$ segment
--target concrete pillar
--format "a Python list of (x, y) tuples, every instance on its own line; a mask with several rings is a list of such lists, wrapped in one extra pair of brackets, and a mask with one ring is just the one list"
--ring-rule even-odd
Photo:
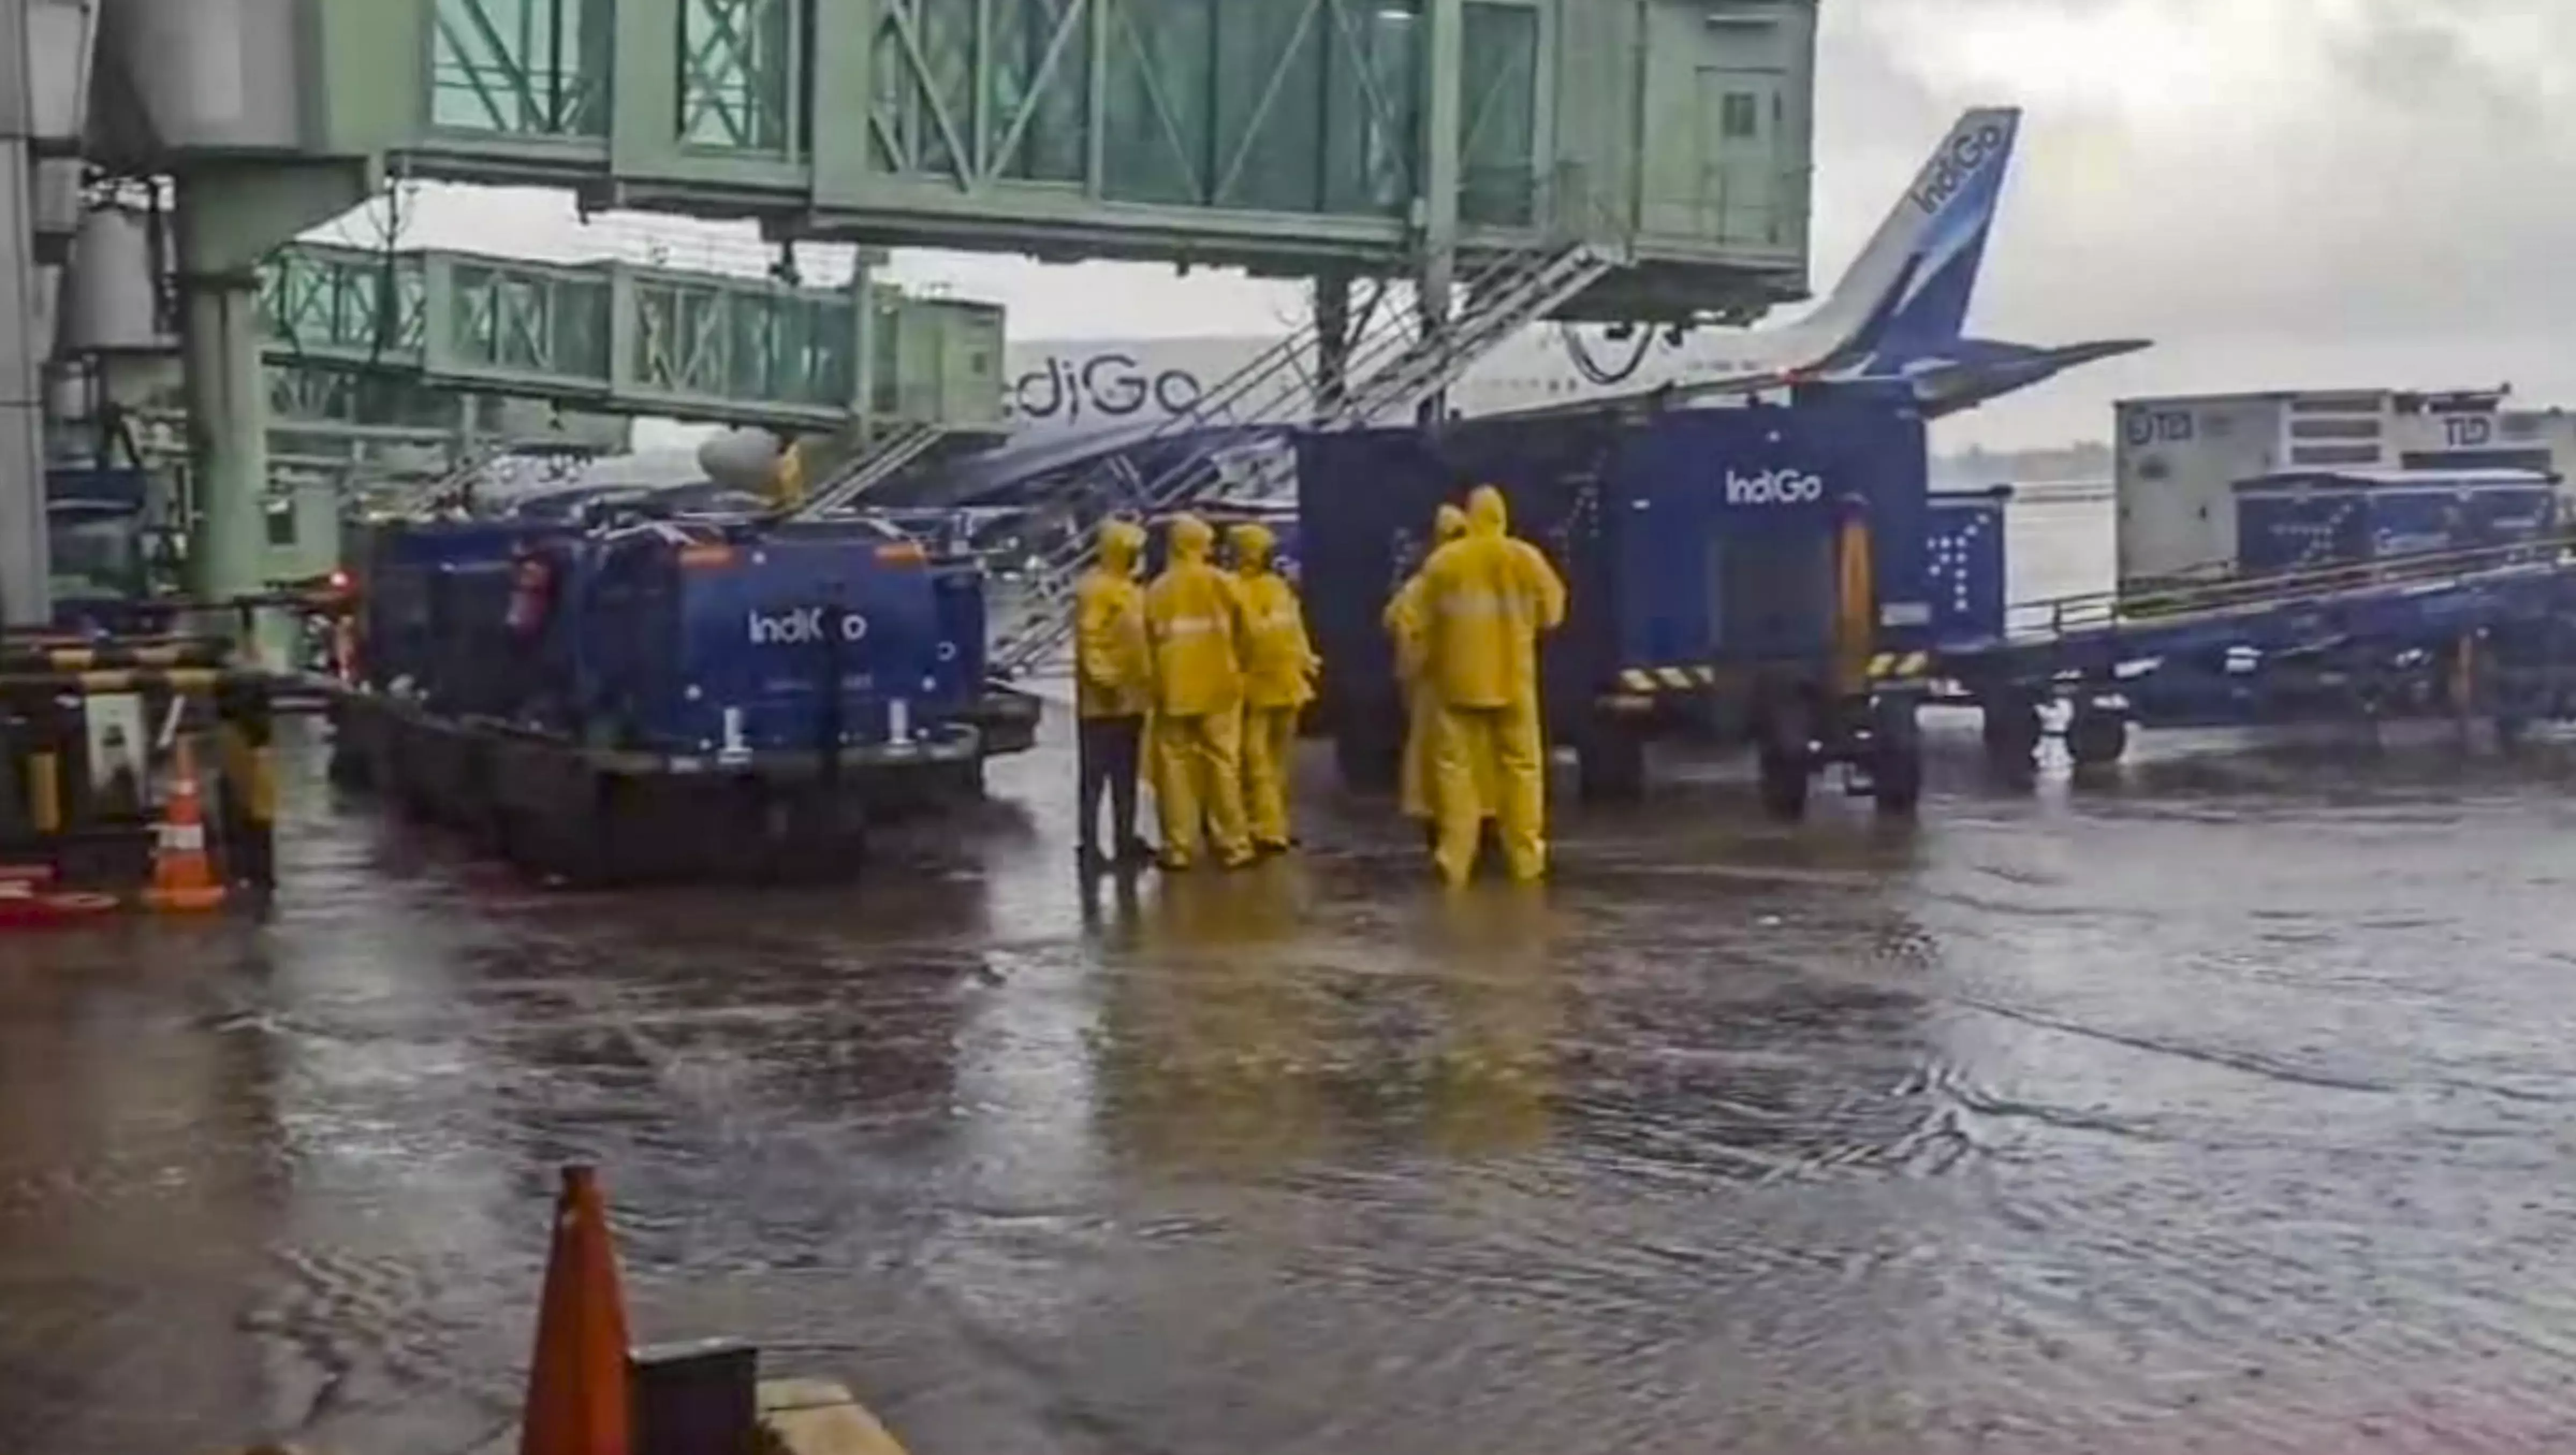
[(27, 0), (0, 0), (0, 626), (38, 626), (51, 620), (50, 575), (42, 431), (42, 364), (50, 346), (37, 324), (52, 311), (39, 306), (33, 249), (31, 80), (27, 50)]
[(190, 594), (218, 601), (263, 590), (266, 576), (267, 411), (255, 270), (230, 260), (214, 202), (201, 192), (209, 184), (190, 179), (182, 184), (178, 210), (180, 285), (184, 302), (184, 361), (195, 516), (190, 555)]

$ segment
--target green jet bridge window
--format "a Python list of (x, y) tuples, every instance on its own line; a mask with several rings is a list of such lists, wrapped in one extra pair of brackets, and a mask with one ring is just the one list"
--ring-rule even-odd
[(615, 0), (435, 0), (431, 57), (431, 121), (439, 128), (531, 137), (598, 138), (606, 136)]

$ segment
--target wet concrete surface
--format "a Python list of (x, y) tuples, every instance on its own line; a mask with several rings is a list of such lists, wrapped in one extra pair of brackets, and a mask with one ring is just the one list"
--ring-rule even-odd
[(790, 896), (548, 894), (298, 778), (279, 903), (265, 923), (131, 924), (0, 944), (0, 1448), (72, 1454), (203, 1448), (286, 1433), (328, 1450), (443, 1453), (486, 1445), (518, 1395), (556, 1162), (598, 1158), (618, 1220), (639, 1337), (749, 1334), (783, 1367), (847, 1378), (921, 1455), (1382, 1451), (2388, 1451), (2562, 1448), (2576, 1428), (2576, 931), (2576, 748), (2545, 743), (2512, 763), (2432, 739), (2381, 750), (2151, 735), (2109, 781), (1990, 784), (1967, 723), (1944, 726), (1922, 822), (1899, 827), (1826, 795), (1805, 826), (1765, 825), (1739, 768), (1666, 761), (1648, 807), (1565, 814), (1556, 884), (1441, 893), (1383, 806), (1341, 800), (1319, 755), (1307, 765), (1307, 852), (1256, 871), (1081, 893), (1068, 846), (1070, 759), (1056, 725), (972, 820), (902, 837), (859, 886)]

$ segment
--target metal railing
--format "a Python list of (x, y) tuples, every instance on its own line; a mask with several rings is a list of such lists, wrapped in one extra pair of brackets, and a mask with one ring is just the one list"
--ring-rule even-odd
[(812, 519), (846, 508), (870, 490), (901, 473), (939, 444), (950, 432), (946, 425), (916, 420), (899, 426), (838, 467), (792, 515), (798, 519)]
[[(1453, 382), (1489, 350), (1620, 264), (1626, 253), (1614, 244), (1552, 240), (1495, 257), (1463, 282), (1468, 304), (1453, 321), (1424, 333), (1413, 332), (1395, 309), (1363, 330), (1348, 343), (1344, 375), (1358, 380), (1335, 402), (1313, 397), (1321, 338), (1312, 322), (1210, 391), (1197, 406), (1148, 432), (1136, 444), (1146, 444), (1219, 423), (1256, 424), (1301, 422), (1317, 428), (1356, 428), (1419, 404)], [(1075, 583), (1094, 558), (1092, 521), (1075, 520), (1072, 534), (1033, 566), (1011, 620), (996, 637), (990, 660), (1005, 675), (1031, 671), (1065, 648), (1072, 632), (1069, 611)], [(1228, 444), (1191, 452), (1136, 491), (1135, 509), (1147, 515), (1179, 508), (1224, 478), (1214, 459)], [(1089, 472), (1075, 486), (1076, 496), (1092, 483)]]
[(2309, 603), (2323, 603), (2394, 587), (2434, 590), (2480, 576), (2535, 568), (2554, 569), (2566, 563), (2576, 535), (2562, 535), (2497, 545), (2406, 554), (2278, 573), (2183, 585), (2147, 596), (2105, 590), (2013, 604), (2006, 609), (2005, 639), (2012, 644), (2036, 644), (2082, 632), (2167, 626), (2193, 619), (2262, 612)]

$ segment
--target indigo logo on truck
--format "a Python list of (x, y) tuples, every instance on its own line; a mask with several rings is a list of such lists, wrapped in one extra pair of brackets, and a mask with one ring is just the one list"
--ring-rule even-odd
[[(809, 606), (775, 613), (766, 613), (755, 610), (748, 613), (748, 639), (753, 646), (785, 646), (814, 644), (823, 640), (826, 632), (825, 620), (827, 607)], [(868, 618), (857, 612), (841, 612), (838, 618), (839, 637), (846, 642), (859, 642), (868, 634)]]
[(1783, 505), (1815, 502), (1823, 498), (1824, 486), (1821, 476), (1788, 468), (1776, 469), (1749, 476), (1741, 475), (1729, 468), (1725, 477), (1725, 498), (1729, 505)]

